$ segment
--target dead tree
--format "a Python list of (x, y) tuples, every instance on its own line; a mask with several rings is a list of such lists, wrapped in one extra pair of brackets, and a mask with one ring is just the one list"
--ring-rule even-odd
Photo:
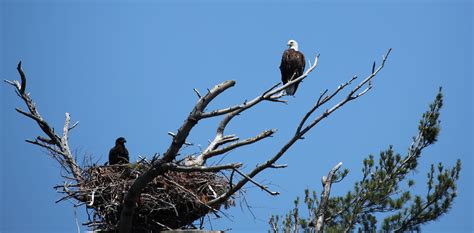
[[(65, 172), (66, 183), (55, 187), (66, 196), (60, 200), (72, 199), (92, 210), (93, 217), (85, 224), (94, 229), (118, 231), (122, 233), (131, 232), (146, 232), (185, 227), (211, 212), (217, 212), (222, 207), (227, 207), (232, 204), (231, 198), (249, 182), (257, 186), (271, 195), (279, 195), (253, 178), (261, 172), (270, 168), (283, 168), (287, 166), (278, 164), (278, 160), (299, 140), (316, 125), (347, 103), (359, 98), (372, 89), (372, 81), (384, 66), (391, 49), (383, 56), (380, 66), (376, 67), (374, 63), (370, 74), (356, 85), (344, 95), (342, 91), (352, 84), (358, 77), (353, 77), (330, 92), (327, 88), (318, 97), (313, 107), (303, 115), (293, 134), (288, 140), (276, 153), (247, 173), (240, 170), (242, 163), (237, 162), (223, 165), (207, 166), (207, 160), (272, 136), (277, 131), (274, 129), (266, 130), (253, 137), (241, 140), (238, 136), (224, 133), (227, 125), (237, 116), (265, 101), (286, 103), (284, 89), (289, 86), (305, 79), (318, 65), (318, 54), (303, 75), (284, 85), (277, 83), (249, 101), (245, 101), (240, 104), (210, 111), (205, 110), (208, 105), (222, 93), (235, 85), (235, 81), (231, 80), (220, 83), (203, 95), (194, 88), (198, 100), (189, 115), (176, 133), (169, 133), (172, 137), (171, 144), (161, 156), (154, 156), (149, 160), (143, 158), (135, 164), (111, 166), (79, 166), (69, 148), (68, 141), (68, 132), (78, 124), (70, 125), (70, 118), (67, 112), (62, 136), (58, 135), (40, 115), (26, 88), (26, 78), (20, 62), (18, 66), (21, 82), (4, 80), (15, 88), (17, 95), (27, 104), (29, 112), (16, 108), (18, 112), (36, 121), (47, 137), (38, 136), (35, 140), (27, 140), (27, 142), (46, 148), (52, 157), (57, 160)], [(193, 156), (178, 157), (179, 153), (193, 129), (200, 121), (221, 116), (224, 117), (217, 126), (215, 137), (199, 155)], [(337, 96), (343, 96), (337, 103), (317, 113), (316, 112)], [(225, 175), (218, 175), (225, 171)]]

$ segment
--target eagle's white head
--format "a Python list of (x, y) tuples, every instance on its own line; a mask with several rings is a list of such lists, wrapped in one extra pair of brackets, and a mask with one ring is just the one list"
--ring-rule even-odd
[(287, 46), (288, 45), (290, 49), (292, 49), (296, 51), (298, 51), (298, 43), (294, 40), (290, 40), (287, 42)]

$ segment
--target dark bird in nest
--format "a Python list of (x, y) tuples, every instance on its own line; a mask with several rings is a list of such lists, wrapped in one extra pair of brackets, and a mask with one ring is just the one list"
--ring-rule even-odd
[(124, 164), (129, 163), (129, 155), (128, 151), (125, 146), (126, 140), (125, 138), (121, 137), (120, 137), (116, 139), (115, 146), (110, 150), (109, 155), (109, 165), (120, 164)]

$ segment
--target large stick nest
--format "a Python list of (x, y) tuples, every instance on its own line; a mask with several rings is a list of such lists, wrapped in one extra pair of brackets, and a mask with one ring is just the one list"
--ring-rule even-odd
[[(212, 211), (216, 211), (220, 206), (207, 207), (206, 202), (217, 197), (226, 191), (228, 181), (224, 177), (212, 172), (174, 172), (170, 171), (161, 176), (156, 177), (143, 191), (137, 203), (137, 207), (133, 219), (133, 232), (157, 232), (164, 229), (175, 229), (189, 226), (195, 221)], [(150, 163), (146, 161), (133, 164), (106, 166), (92, 166), (83, 171), (84, 183), (76, 191), (68, 190), (75, 193), (71, 196), (82, 196), (86, 201), (90, 221), (84, 224), (95, 230), (110, 231), (116, 231), (121, 212), (121, 207), (124, 197), (136, 178), (151, 167)], [(231, 198), (224, 206), (234, 205)]]

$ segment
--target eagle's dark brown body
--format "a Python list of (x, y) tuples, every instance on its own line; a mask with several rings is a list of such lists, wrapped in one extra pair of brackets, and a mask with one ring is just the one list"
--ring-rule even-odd
[[(305, 65), (305, 57), (302, 53), (291, 48), (288, 48), (283, 54), (280, 67), (282, 83), (285, 84), (290, 81), (299, 77), (304, 73)], [(285, 89), (286, 93), (289, 95), (294, 95), (298, 87), (299, 83), (298, 82), (292, 85)]]
[(120, 164), (124, 164), (129, 163), (129, 155), (128, 151), (125, 146), (125, 144), (126, 140), (122, 137), (121, 137), (116, 140), (115, 147), (112, 148), (109, 153), (109, 165)]

